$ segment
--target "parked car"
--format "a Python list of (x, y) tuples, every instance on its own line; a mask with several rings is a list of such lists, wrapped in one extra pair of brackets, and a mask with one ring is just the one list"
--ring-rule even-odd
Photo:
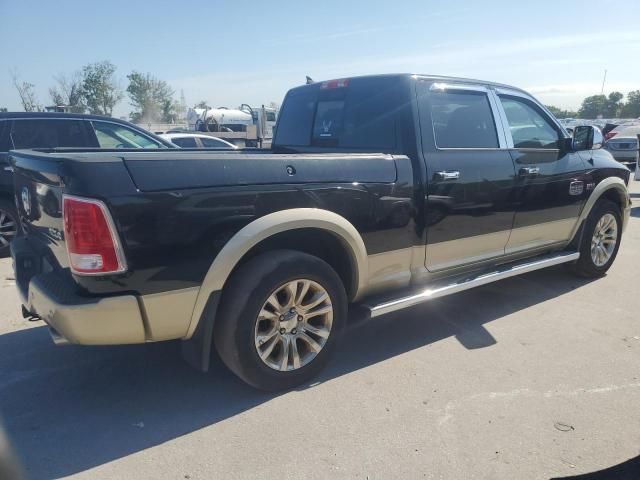
[(20, 215), (26, 235), (12, 243), (16, 282), (28, 318), (45, 320), (56, 343), (119, 344), (181, 339), (185, 358), (206, 371), (213, 347), (233, 373), (254, 387), (267, 390), (287, 389), (312, 379), (327, 362), (346, 323), (349, 304), (366, 320), (473, 287), (553, 265), (566, 264), (577, 275), (592, 278), (604, 275), (613, 263), (631, 210), (627, 184), (630, 172), (603, 150), (600, 130), (590, 126), (576, 126), (573, 139), (537, 100), (520, 89), (490, 82), (419, 75), (382, 75), (320, 82), (291, 89), (284, 101), (271, 151), (207, 152), (115, 150), (92, 154), (62, 149), (11, 152)]
[(638, 154), (639, 147), (638, 142), (638, 136), (640, 133), (640, 125), (636, 125), (612, 130), (611, 134), (615, 132), (605, 144), (605, 148), (612, 154), (615, 159), (629, 167), (631, 170), (635, 170)]
[(167, 141), (168, 141), (181, 148), (218, 149), (229, 149), (236, 150), (238, 147), (224, 139), (218, 138), (204, 134), (190, 133), (166, 133), (159, 136)]
[(0, 257), (9, 254), (9, 243), (19, 231), (19, 224), (15, 207), (12, 175), (7, 156), (10, 149), (70, 147), (91, 148), (175, 148), (174, 145), (128, 122), (108, 117), (62, 113), (26, 112), (0, 113)]

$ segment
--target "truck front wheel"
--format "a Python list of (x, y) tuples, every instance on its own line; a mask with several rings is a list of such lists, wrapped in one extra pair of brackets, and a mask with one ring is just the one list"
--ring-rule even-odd
[(221, 304), (214, 328), (214, 344), (222, 360), (236, 375), (249, 384), (259, 389), (272, 391), (288, 389), (309, 381), (325, 366), (335, 346), (346, 320), (347, 312), (347, 298), (341, 279), (329, 265), (319, 258), (301, 252), (289, 250), (277, 250), (259, 255), (240, 267), (229, 280), (223, 291)]
[(617, 255), (620, 244), (622, 229), (622, 219), (619, 207), (611, 201), (606, 199), (600, 199), (595, 205), (586, 220), (585, 226), (580, 247), (580, 258), (574, 263), (568, 266), (576, 275), (587, 278), (596, 278), (604, 275), (613, 263)]

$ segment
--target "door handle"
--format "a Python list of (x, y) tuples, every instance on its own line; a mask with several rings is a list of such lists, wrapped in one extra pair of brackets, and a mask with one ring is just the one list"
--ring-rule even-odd
[(438, 179), (447, 181), (448, 180), (455, 180), (459, 179), (460, 175), (460, 171), (439, 171), (434, 174), (434, 176)]
[(538, 175), (540, 171), (539, 167), (523, 167), (519, 169), (519, 175), (522, 176), (534, 176)]

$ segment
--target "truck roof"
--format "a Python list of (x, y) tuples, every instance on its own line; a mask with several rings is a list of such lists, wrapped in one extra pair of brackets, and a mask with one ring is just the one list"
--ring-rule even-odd
[[(413, 77), (444, 82), (463, 83), (469, 83), (478, 84), (502, 88), (507, 88), (513, 90), (519, 91), (528, 95), (531, 95), (520, 88), (505, 84), (489, 81), (469, 78), (448, 76), (429, 74), (405, 73), (390, 73), (388, 74), (382, 74), (362, 75), (338, 78), (368, 78), (391, 77), (396, 77), (400, 78), (409, 77)], [(299, 88), (317, 84), (321, 84), (325, 81), (329, 81), (334, 79), (315, 81), (313, 84), (303, 85), (294, 88)]]
[[(0, 112), (0, 120), (6, 119), (25, 118), (64, 118), (73, 119), (106, 120), (129, 125), (133, 125), (129, 122), (118, 118), (106, 116), (90, 114), (56, 112)], [(138, 127), (134, 125), (138, 129)]]

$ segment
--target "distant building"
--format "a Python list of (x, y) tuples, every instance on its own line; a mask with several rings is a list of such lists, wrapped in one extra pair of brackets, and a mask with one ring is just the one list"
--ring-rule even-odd
[(72, 108), (71, 106), (59, 105), (56, 105), (52, 106), (48, 106), (44, 107), (44, 111), (48, 112), (61, 113), (72, 113)]

